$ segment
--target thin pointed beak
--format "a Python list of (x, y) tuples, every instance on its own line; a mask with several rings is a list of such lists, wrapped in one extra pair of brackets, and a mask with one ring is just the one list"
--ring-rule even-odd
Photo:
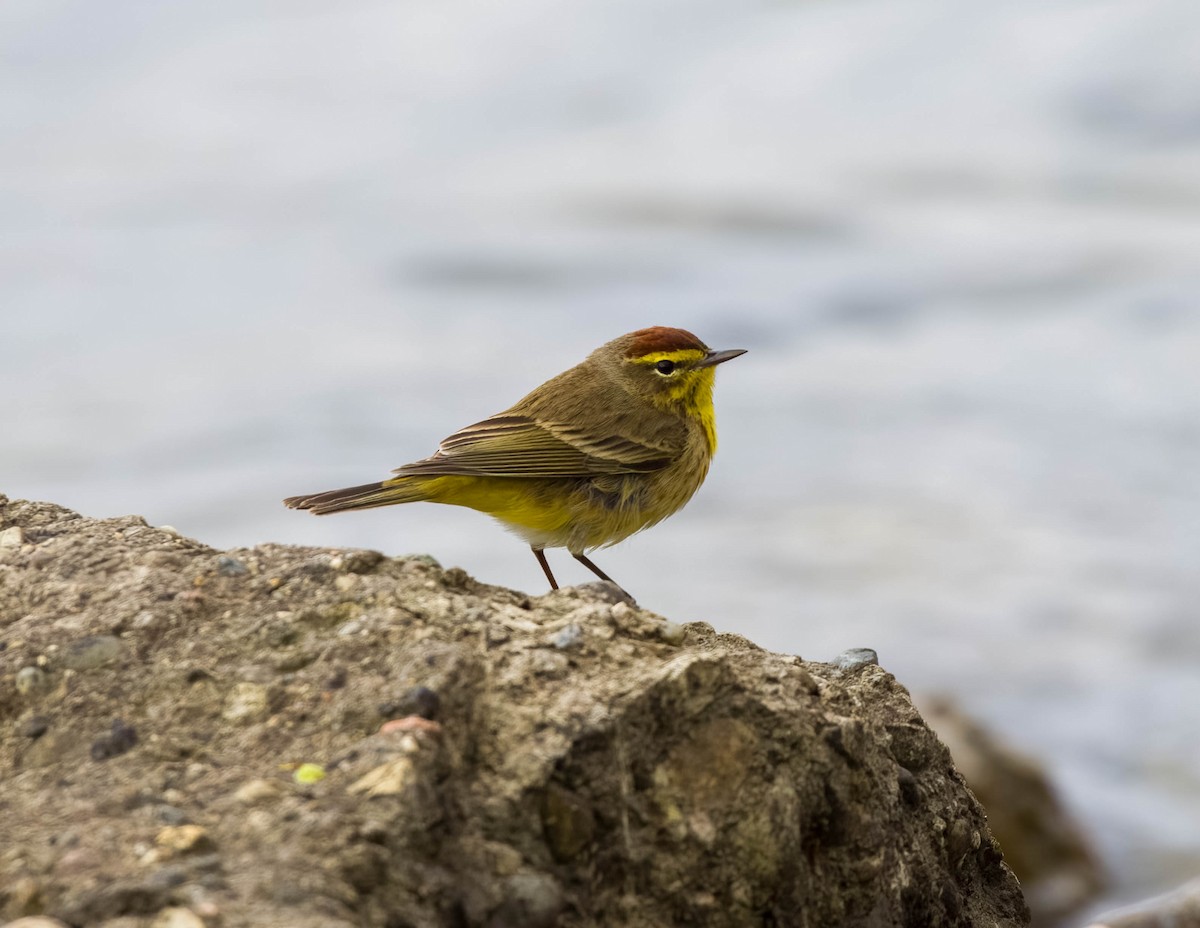
[(728, 349), (730, 350), (713, 351), (708, 353), (705, 357), (695, 364), (695, 368), (700, 368), (711, 367), (745, 354), (747, 349)]

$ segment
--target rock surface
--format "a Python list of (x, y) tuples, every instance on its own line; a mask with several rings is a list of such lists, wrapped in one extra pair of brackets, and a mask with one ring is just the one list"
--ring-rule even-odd
[(1108, 886), (1105, 872), (1083, 829), (1063, 803), (1041, 764), (1010, 746), (949, 703), (940, 699), (917, 699), (925, 719), (951, 751), (953, 761), (989, 814), (989, 827), (1002, 846), (1006, 860), (1020, 880), (1035, 928), (1043, 928), (1068, 923), (1069, 917), (1094, 900)]
[(223, 553), (133, 517), (94, 521), (49, 504), (0, 498), (0, 530), (16, 541), (0, 555), (0, 918), (47, 915), (73, 926), (223, 925), (421, 928), (443, 926), (907, 926), (1020, 926), (1029, 920), (1021, 892), (946, 749), (922, 721), (905, 690), (881, 667), (865, 662), (845, 669), (770, 653), (699, 623), (680, 627), (624, 602), (605, 584), (533, 597), (480, 584), (427, 558), (269, 545)]

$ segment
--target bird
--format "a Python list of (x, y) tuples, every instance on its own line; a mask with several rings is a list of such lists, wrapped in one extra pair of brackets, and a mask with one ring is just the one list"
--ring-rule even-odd
[(597, 348), (581, 362), (542, 384), (509, 408), (459, 430), (443, 440), (434, 454), (395, 469), (389, 480), (288, 498), (283, 505), (320, 515), (422, 501), (469, 507), (490, 515), (528, 543), (553, 591), (559, 589), (544, 549), (563, 547), (592, 573), (629, 595), (586, 555), (590, 550), (613, 545), (677, 512), (690, 500), (705, 478), (718, 445), (712, 394), (716, 366), (744, 354), (746, 349), (712, 350), (688, 330), (654, 325), (625, 334)]

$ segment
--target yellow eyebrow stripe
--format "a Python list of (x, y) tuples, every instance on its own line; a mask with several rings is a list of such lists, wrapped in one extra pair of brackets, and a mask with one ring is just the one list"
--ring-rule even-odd
[(682, 364), (701, 360), (706, 356), (705, 352), (695, 349), (678, 349), (678, 350), (654, 352), (629, 359), (637, 363), (653, 364), (663, 360), (669, 360), (673, 362)]

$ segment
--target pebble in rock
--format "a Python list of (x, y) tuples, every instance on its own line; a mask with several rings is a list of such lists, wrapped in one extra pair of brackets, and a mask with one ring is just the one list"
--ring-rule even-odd
[(595, 818), (591, 808), (586, 802), (560, 786), (550, 784), (541, 798), (540, 809), (544, 833), (552, 853), (557, 861), (566, 862), (576, 857), (591, 844), (595, 833)]
[(185, 811), (175, 806), (166, 804), (156, 806), (154, 814), (156, 818), (161, 822), (167, 825), (177, 826), (188, 823), (188, 816)]
[(249, 570), (244, 563), (236, 558), (229, 556), (219, 556), (217, 563), (217, 567), (218, 573), (224, 576), (231, 577), (242, 576), (248, 574)]
[(265, 719), (269, 714), (269, 697), (267, 687), (257, 683), (247, 682), (239, 682), (234, 688), (227, 701), (222, 715), (225, 720), (238, 724), (248, 724)]
[(170, 855), (180, 855), (207, 852), (215, 850), (215, 844), (204, 827), (197, 825), (190, 825), (167, 826), (160, 830), (155, 839), (156, 845)]
[(442, 733), (442, 727), (438, 722), (427, 719), (417, 715), (411, 715), (398, 719), (390, 720), (381, 725), (379, 730), (379, 734), (389, 734), (397, 732), (416, 732), (426, 734), (436, 735)]
[(488, 924), (513, 928), (548, 928), (556, 923), (565, 901), (562, 890), (556, 881), (546, 874), (525, 871), (515, 874), (505, 881), (506, 899), (493, 914)]
[(73, 642), (65, 648), (61, 659), (63, 665), (67, 668), (79, 671), (95, 669), (111, 663), (119, 657), (122, 647), (120, 640), (114, 636), (108, 635), (88, 636)]
[(15, 683), (18, 693), (24, 696), (44, 688), (48, 681), (47, 675), (41, 668), (33, 666), (25, 666), (17, 673)]
[(254, 805), (271, 801), (279, 797), (282, 793), (282, 787), (275, 781), (263, 779), (255, 779), (244, 784), (234, 794), (234, 799), (244, 805)]
[(347, 637), (359, 634), (365, 627), (363, 622), (358, 619), (351, 619), (340, 626), (337, 631), (337, 635), (343, 637)]
[(840, 670), (847, 671), (870, 665), (879, 665), (878, 656), (876, 651), (870, 648), (852, 648), (839, 653), (833, 662)]
[(554, 647), (561, 650), (571, 650), (580, 647), (584, 642), (584, 631), (578, 624), (571, 622), (554, 635), (552, 642)]
[(379, 714), (390, 718), (416, 716), (429, 720), (436, 720), (440, 709), (440, 698), (437, 692), (425, 686), (417, 686), (408, 690), (397, 700), (379, 705)]
[(114, 719), (110, 733), (94, 741), (90, 749), (90, 757), (96, 761), (104, 761), (128, 752), (138, 743), (138, 737), (136, 729), (132, 726), (126, 725), (121, 719)]
[(294, 781), (300, 785), (311, 785), (319, 782), (326, 777), (326, 773), (325, 769), (322, 765), (310, 762), (300, 764), (294, 772), (293, 777)]
[(358, 574), (366, 574), (387, 558), (379, 551), (367, 549), (348, 551), (343, 555), (341, 568), (351, 573)]
[(194, 912), (187, 908), (173, 906), (162, 910), (152, 924), (152, 928), (205, 928), (205, 922)]
[(364, 794), (369, 798), (400, 795), (415, 778), (416, 772), (412, 761), (407, 757), (401, 757), (374, 768), (350, 786), (348, 791), (355, 795)]
[(21, 729), (22, 735), (33, 740), (39, 738), (46, 733), (50, 726), (50, 721), (49, 717), (42, 715), (35, 715), (26, 720)]

